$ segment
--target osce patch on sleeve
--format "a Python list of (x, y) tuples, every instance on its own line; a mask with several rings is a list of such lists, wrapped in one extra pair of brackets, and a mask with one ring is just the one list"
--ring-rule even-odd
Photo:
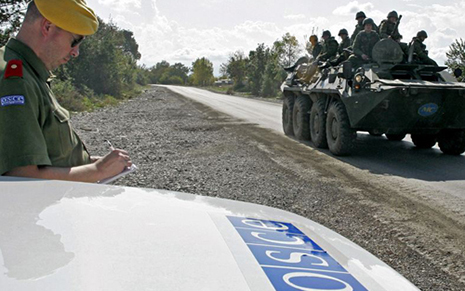
[(2, 107), (13, 105), (24, 105), (25, 103), (25, 97), (22, 95), (12, 95), (8, 96), (5, 96), (0, 98), (0, 102)]

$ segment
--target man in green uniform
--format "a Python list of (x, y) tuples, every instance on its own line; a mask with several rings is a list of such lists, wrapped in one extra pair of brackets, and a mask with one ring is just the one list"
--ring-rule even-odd
[(396, 26), (398, 19), (399, 19), (398, 14), (396, 11), (392, 11), (387, 15), (387, 19), (384, 19), (381, 23), (379, 27), (379, 35), (381, 39), (391, 37), (396, 40), (397, 39), (401, 38), (401, 37)]
[(418, 32), (416, 37), (413, 38), (410, 44), (409, 50), (409, 54), (411, 50), (413, 54), (413, 61), (414, 63), (431, 65), (438, 66), (438, 64), (428, 56), (428, 52), (426, 49), (426, 45), (423, 43), (428, 36), (426, 32), (426, 31), (423, 30)]
[(324, 41), (321, 52), (317, 58), (317, 61), (325, 61), (329, 60), (337, 55), (338, 45), (337, 41), (331, 36), (331, 32), (327, 30), (323, 32), (322, 37)]
[(356, 13), (355, 19), (357, 20), (357, 25), (356, 23), (355, 29), (351, 36), (350, 41), (351, 39), (351, 42), (352, 46), (354, 42), (356, 37), (363, 29), (363, 22), (366, 18), (366, 16), (364, 12), (362, 11), (360, 11)]
[(355, 40), (353, 47), (353, 54), (349, 57), (349, 61), (352, 63), (354, 68), (359, 67), (364, 64), (372, 62), (372, 51), (374, 46), (380, 39), (378, 34), (373, 29), (374, 21), (370, 18), (366, 18), (363, 23), (364, 30), (358, 34)]
[(308, 43), (307, 50), (313, 57), (314, 60), (317, 60), (316, 59), (321, 52), (322, 48), (322, 45), (319, 43), (317, 35), (311, 35), (309, 39), (310, 42)]
[(1, 68), (0, 93), (0, 175), (89, 182), (96, 182), (115, 175), (123, 171), (125, 167), (132, 166), (127, 152), (120, 150), (113, 150), (103, 158), (91, 157), (82, 142), (69, 123), (69, 112), (59, 105), (50, 87), (51, 71), (79, 55), (79, 46), (84, 37), (95, 33), (98, 27), (98, 21), (93, 11), (86, 4), (84, 0), (36, 0), (30, 3), (20, 30), (16, 38), (10, 39), (5, 47), (0, 50), (1, 59), (7, 65)]

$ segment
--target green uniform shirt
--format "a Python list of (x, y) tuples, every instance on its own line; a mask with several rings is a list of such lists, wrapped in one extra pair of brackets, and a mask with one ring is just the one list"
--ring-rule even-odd
[(325, 61), (328, 60), (337, 55), (338, 46), (338, 42), (333, 38), (335, 37), (329, 37), (329, 38), (325, 40), (322, 46), (322, 49), (317, 59), (321, 61)]
[(414, 58), (417, 63), (431, 65), (437, 66), (437, 63), (428, 56), (426, 49), (426, 45), (421, 42), (418, 38), (414, 37), (411, 42), (409, 46), (413, 46), (413, 50)]
[(351, 39), (351, 44), (352, 46), (354, 42), (356, 37), (360, 32), (364, 30), (364, 29), (363, 25), (359, 25), (358, 23), (355, 27), (355, 29), (351, 36), (350, 41)]
[(379, 30), (379, 35), (381, 39), (387, 38), (390, 36), (399, 35), (398, 29), (397, 28), (395, 32), (394, 30), (396, 25), (396, 23), (392, 23), (391, 21), (385, 19), (381, 22)]
[(348, 37), (344, 39), (339, 43), (338, 52), (338, 54), (341, 55), (344, 53), (344, 49), (348, 48), (349, 46), (350, 48), (350, 40)]
[[(0, 60), (7, 62), (11, 60), (22, 60), (22, 76), (12, 76), (4, 79), (4, 74), (8, 67), (1, 72), (0, 91), (0, 174), (1, 175), (17, 167), (32, 165), (44, 166), (71, 167), (90, 163), (90, 157), (84, 145), (72, 128), (69, 122), (69, 112), (59, 105), (49, 85), (51, 75), (43, 63), (29, 47), (16, 39), (10, 39), (6, 46), (0, 50)], [(4, 63), (0, 69), (4, 69)]]
[(367, 55), (371, 60), (372, 56), (372, 51), (374, 46), (380, 39), (377, 32), (372, 31), (369, 33), (365, 32), (367, 31), (361, 31), (357, 36), (353, 45), (353, 49), (354, 53), (357, 57), (362, 57), (363, 54)]

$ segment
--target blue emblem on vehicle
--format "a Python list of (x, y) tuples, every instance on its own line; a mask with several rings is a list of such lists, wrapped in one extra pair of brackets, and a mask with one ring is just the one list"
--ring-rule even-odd
[(2, 107), (13, 105), (24, 105), (25, 103), (25, 97), (21, 95), (9, 95), (11, 96), (7, 96), (0, 98), (0, 103)]
[(247, 245), (257, 261), (277, 291), (326, 290), (334, 290), (368, 291), (357, 280), (324, 250), (296, 227), (290, 223), (239, 217), (228, 216), (229, 220)]
[(438, 111), (439, 107), (437, 104), (432, 103), (428, 103), (420, 107), (418, 111), (418, 114), (424, 117), (427, 117), (433, 115)]

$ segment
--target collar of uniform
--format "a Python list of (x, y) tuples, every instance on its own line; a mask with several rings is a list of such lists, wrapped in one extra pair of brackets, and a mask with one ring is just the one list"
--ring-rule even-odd
[(23, 61), (26, 61), (32, 68), (36, 73), (41, 80), (46, 81), (50, 78), (51, 72), (47, 70), (44, 64), (37, 56), (33, 50), (25, 44), (20, 41), (16, 39), (12, 38), (8, 42), (6, 46), (22, 57)]

